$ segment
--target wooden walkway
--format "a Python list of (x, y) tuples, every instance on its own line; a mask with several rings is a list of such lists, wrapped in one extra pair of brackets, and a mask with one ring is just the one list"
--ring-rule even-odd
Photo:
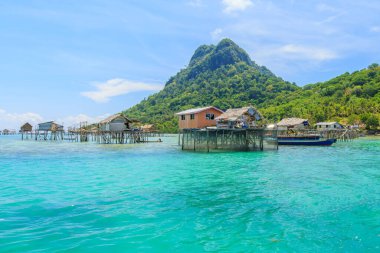
[[(95, 142), (101, 144), (127, 144), (138, 143), (153, 142), (152, 138), (162, 137), (163, 135), (157, 132), (149, 132), (126, 130), (128, 131), (97, 131), (75, 130), (70, 130), (66, 132), (62, 131), (43, 131), (21, 132), (22, 140), (49, 141), (59, 141), (82, 142)], [(153, 141), (159, 141), (159, 139)]]

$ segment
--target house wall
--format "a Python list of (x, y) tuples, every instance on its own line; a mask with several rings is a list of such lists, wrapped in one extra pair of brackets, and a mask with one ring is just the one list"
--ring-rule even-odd
[(54, 123), (48, 122), (46, 123), (42, 123), (38, 124), (38, 130), (43, 131), (50, 131), (52, 128), (52, 124)]
[(123, 123), (111, 123), (113, 122), (105, 124), (100, 125), (100, 130), (103, 131), (123, 131), (127, 130), (127, 128), (125, 124)]
[[(192, 121), (190, 118), (190, 114), (185, 115), (185, 120), (181, 120), (181, 115), (179, 115), (179, 127), (180, 129), (193, 128), (202, 128), (210, 126), (216, 126), (216, 122), (215, 118), (221, 115), (223, 113), (213, 108), (211, 108), (195, 114), (194, 113), (194, 118)], [(214, 120), (207, 120), (205, 115), (209, 113), (213, 113), (214, 115)]]
[(126, 119), (122, 117), (118, 117), (111, 121), (111, 122), (103, 124), (100, 125), (100, 130), (103, 131), (124, 131), (128, 129), (125, 123), (127, 123)]
[(109, 123), (109, 130), (112, 131), (122, 131), (127, 130), (127, 128), (125, 124), (123, 123), (116, 122), (113, 122)]
[(342, 129), (342, 126), (340, 124), (336, 123), (335, 124), (327, 125), (317, 125), (317, 130), (323, 130), (338, 129)]
[(103, 124), (99, 125), (99, 130), (102, 131), (109, 131), (109, 124)]

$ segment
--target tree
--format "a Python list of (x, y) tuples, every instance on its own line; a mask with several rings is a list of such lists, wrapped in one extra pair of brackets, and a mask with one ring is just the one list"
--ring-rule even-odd
[(374, 63), (370, 65), (369, 64), (368, 69), (374, 69), (380, 66), (378, 65), (380, 64)]
[(365, 122), (366, 125), (366, 129), (369, 130), (376, 130), (379, 126), (379, 119), (374, 115), (372, 114), (368, 116)]

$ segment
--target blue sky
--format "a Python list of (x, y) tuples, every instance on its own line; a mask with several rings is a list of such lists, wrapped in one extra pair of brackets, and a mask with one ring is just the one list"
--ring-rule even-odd
[(303, 85), (327, 80), (343, 73), (362, 69), (375, 62), (380, 63), (380, 1), (374, 0), (361, 1), (341, 0), (324, 1), (278, 0), (269, 1), (259, 0), (178, 0), (174, 1), (152, 0), (143, 1), (93, 0), (74, 1), (70, 0), (31, 0), (25, 1), (1, 0), (0, 6), (0, 129), (17, 128), (27, 120), (33, 124), (43, 121), (55, 120), (68, 126), (84, 120), (92, 122), (130, 107), (161, 89), (167, 80), (187, 65), (195, 49), (201, 44), (214, 44), (226, 37), (230, 38), (247, 51), (253, 60), (260, 65), (265, 65), (277, 75), (288, 81)]

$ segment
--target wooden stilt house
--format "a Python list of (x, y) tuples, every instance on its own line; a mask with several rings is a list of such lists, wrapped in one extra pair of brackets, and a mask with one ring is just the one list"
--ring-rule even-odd
[(26, 123), (20, 127), (20, 132), (32, 132), (33, 128), (32, 125), (27, 122), (28, 123)]
[(113, 115), (99, 122), (99, 129), (100, 131), (119, 132), (125, 131), (131, 129), (130, 123), (133, 122), (125, 116), (120, 113), (117, 114)]

